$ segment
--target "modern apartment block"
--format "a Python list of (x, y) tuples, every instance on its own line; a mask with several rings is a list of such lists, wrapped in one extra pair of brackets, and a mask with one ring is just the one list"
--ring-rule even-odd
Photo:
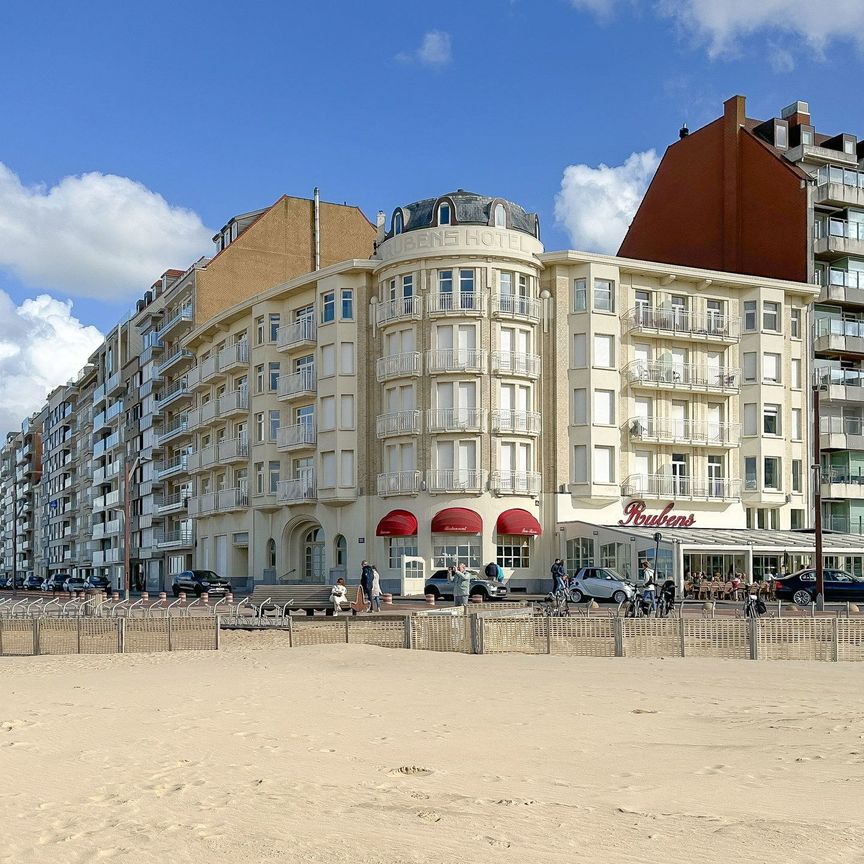
[(795, 102), (773, 118), (757, 121), (746, 116), (744, 97), (736, 96), (724, 103), (724, 116), (669, 146), (622, 245), (620, 255), (815, 283), (820, 286), (811, 333), (815, 378), (820, 387), (823, 524), (826, 529), (864, 534), (864, 335), (864, 142), (851, 134), (821, 134), (812, 123), (808, 103)]

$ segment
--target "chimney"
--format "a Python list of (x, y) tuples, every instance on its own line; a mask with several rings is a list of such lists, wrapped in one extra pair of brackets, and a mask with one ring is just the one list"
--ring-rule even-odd
[(787, 120), (790, 127), (801, 125), (811, 125), (809, 106), (807, 102), (801, 101), (797, 101), (786, 107), (781, 111), (781, 119)]
[(377, 237), (377, 242), (382, 242), (386, 233), (386, 217), (383, 210), (379, 210), (376, 217)]
[(679, 140), (682, 140), (690, 135), (688, 127), (685, 122), (679, 130)]

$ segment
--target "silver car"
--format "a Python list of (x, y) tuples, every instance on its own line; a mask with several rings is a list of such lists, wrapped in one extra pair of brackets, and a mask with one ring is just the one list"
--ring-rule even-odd
[(633, 597), (635, 593), (635, 589), (633, 585), (626, 581), (613, 570), (605, 568), (585, 567), (577, 571), (570, 581), (570, 593), (574, 602), (580, 602), (584, 599), (611, 600), (617, 604)]
[[(470, 576), (470, 585), (469, 592), (470, 596), (480, 595), (483, 600), (504, 600), (508, 594), (508, 589), (506, 585), (480, 575), (474, 571), (468, 571)], [(424, 593), (433, 595), (437, 598), (453, 600), (454, 583), (448, 579), (448, 569), (438, 569), (426, 582)]]

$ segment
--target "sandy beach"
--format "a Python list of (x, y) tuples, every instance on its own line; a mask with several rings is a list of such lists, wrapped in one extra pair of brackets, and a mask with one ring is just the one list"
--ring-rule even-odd
[(256, 864), (260, 862), (562, 862), (863, 861), (864, 709), (860, 664), (731, 661), (698, 659), (648, 661), (537, 656), (471, 656), (353, 646), (282, 647), (282, 634), (228, 634), (222, 652), (2, 659), (0, 667), (0, 861), (60, 864), (97, 861)]

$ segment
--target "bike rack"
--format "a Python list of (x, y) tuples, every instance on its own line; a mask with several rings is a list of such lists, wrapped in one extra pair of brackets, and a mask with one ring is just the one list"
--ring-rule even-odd
[(127, 618), (132, 616), (133, 609), (143, 604), (144, 600), (145, 599), (141, 598), (140, 599), (131, 604), (128, 608), (127, 613)]
[(166, 601), (162, 598), (158, 598), (147, 610), (146, 617), (153, 617), (157, 616), (159, 611), (163, 610), (163, 605)]
[[(111, 617), (119, 617), (118, 614), (120, 608), (129, 603), (129, 599), (123, 599), (113, 604), (110, 611)], [(128, 617), (128, 609), (126, 610), (127, 614), (126, 617)]]
[(42, 602), (41, 598), (33, 601), (28, 604), (25, 610), (25, 615), (32, 617), (32, 610), (34, 606), (39, 605), (41, 606)]
[(170, 617), (170, 610), (175, 606), (183, 602), (183, 598), (178, 598), (165, 607), (165, 613), (166, 617)]
[(77, 598), (73, 598), (68, 601), (64, 603), (61, 609), (61, 616), (66, 617), (67, 615), (67, 611), (68, 607), (72, 605), (77, 604)]
[(54, 604), (58, 604), (57, 605), (59, 613), (60, 607), (60, 603), (58, 598), (54, 598), (49, 601), (45, 603), (42, 609), (42, 614), (44, 617), (48, 617), (47, 609)]

